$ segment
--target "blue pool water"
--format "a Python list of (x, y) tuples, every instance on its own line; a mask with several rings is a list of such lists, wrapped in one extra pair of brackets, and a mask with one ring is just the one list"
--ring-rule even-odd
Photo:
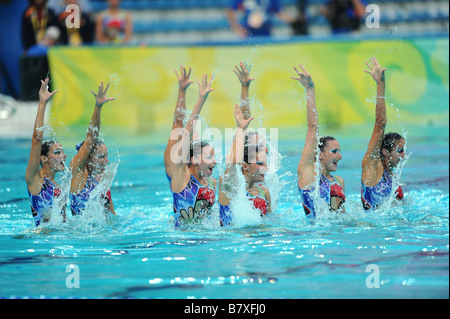
[[(405, 204), (376, 214), (364, 214), (360, 202), (360, 164), (370, 133), (335, 132), (341, 143), (343, 158), (338, 174), (346, 180), (347, 211), (345, 215), (325, 215), (314, 226), (306, 222), (296, 184), (295, 172), (304, 140), (286, 139), (279, 141), (279, 151), (283, 155), (281, 168), (277, 171), (280, 187), (275, 212), (261, 223), (244, 224), (221, 230), (215, 218), (185, 229), (175, 230), (170, 220), (172, 198), (164, 172), (162, 156), (166, 139), (152, 136), (129, 139), (106, 137), (110, 148), (110, 161), (119, 165), (112, 187), (112, 195), (118, 216), (107, 221), (69, 217), (69, 223), (56, 224), (38, 231), (33, 227), (24, 177), (30, 146), (30, 140), (0, 140), (0, 297), (63, 298), (77, 297), (104, 298), (449, 298), (449, 159), (448, 128), (441, 130), (408, 130), (408, 151), (411, 155), (403, 170), (401, 179), (405, 193)], [(60, 138), (70, 161), (73, 154), (73, 145), (79, 140), (69, 134)], [(77, 266), (80, 286), (71, 288), (65, 285)], [(305, 136), (300, 128), (295, 136)], [(216, 177), (223, 166), (214, 173)]]

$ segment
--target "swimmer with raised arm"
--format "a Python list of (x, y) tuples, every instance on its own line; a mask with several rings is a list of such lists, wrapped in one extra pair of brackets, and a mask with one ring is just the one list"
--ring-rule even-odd
[[(102, 81), (97, 94), (91, 90), (95, 98), (95, 105), (93, 114), (88, 129), (86, 139), (76, 146), (78, 152), (72, 160), (69, 167), (72, 173), (70, 193), (70, 198), (71, 210), (73, 215), (81, 215), (85, 209), (91, 193), (100, 182), (104, 176), (105, 170), (108, 163), (108, 150), (105, 144), (98, 139), (100, 129), (101, 115), (101, 111), (104, 104), (116, 98), (106, 96), (109, 86), (109, 82), (105, 89)], [(110, 189), (106, 193), (101, 195), (101, 199), (103, 202), (106, 212), (116, 215), (112, 199)]]
[[(36, 227), (45, 222), (49, 222), (52, 207), (55, 201), (61, 194), (59, 186), (55, 181), (55, 177), (57, 173), (65, 170), (65, 162), (66, 156), (61, 145), (54, 140), (43, 141), (43, 134), (44, 116), (47, 103), (50, 99), (57, 91), (49, 92), (48, 87), (49, 80), (47, 77), (44, 82), (41, 79), (41, 86), (39, 92), (39, 104), (32, 137), (32, 142), (30, 154), (25, 176), (33, 219)], [(61, 212), (62, 216), (65, 221), (65, 204)]]
[[(241, 95), (240, 104), (235, 106), (234, 115), (237, 126), (235, 136), (226, 160), (227, 164), (225, 172), (221, 176), (219, 182), (219, 213), (221, 226), (227, 226), (233, 223), (233, 214), (229, 205), (236, 195), (237, 197), (238, 178), (235, 174), (241, 172), (245, 180), (246, 195), (256, 209), (260, 210), (260, 215), (264, 216), (271, 211), (271, 199), (269, 190), (258, 184), (264, 182), (264, 173), (268, 170), (267, 163), (267, 150), (266, 146), (258, 143), (259, 135), (247, 132), (247, 128), (252, 120), (249, 102), (249, 89), (250, 83), (255, 79), (250, 77), (250, 73), (244, 63), (240, 62), (239, 67), (235, 66), (234, 72), (238, 77), (241, 84)], [(240, 165), (237, 171), (236, 165)]]
[[(299, 162), (297, 171), (298, 175), (298, 186), (302, 198), (304, 210), (308, 218), (314, 218), (318, 212), (318, 208), (316, 204), (318, 199), (326, 203), (331, 211), (345, 211), (343, 205), (345, 201), (345, 188), (344, 181), (341, 177), (331, 174), (338, 169), (338, 162), (342, 159), (339, 142), (332, 136), (319, 137), (319, 131), (318, 116), (315, 97), (315, 87), (310, 74), (300, 65), (303, 72), (294, 67), (299, 77), (290, 77), (298, 81), (305, 87), (307, 95), (307, 133), (304, 148)], [(315, 191), (318, 185), (318, 192)]]
[[(197, 140), (193, 140), (194, 128), (196, 122), (210, 92), (212, 91), (211, 86), (212, 76), (209, 82), (207, 74), (203, 75), (201, 81), (196, 81), (199, 88), (199, 97), (185, 126), (184, 125), (184, 120), (186, 108), (185, 99), (187, 89), (193, 82), (189, 81), (191, 70), (187, 73), (185, 68), (181, 66), (179, 75), (175, 70), (178, 79), (179, 89), (177, 104), (175, 109), (171, 134), (164, 153), (164, 158), (165, 170), (173, 197), (173, 205), (176, 228), (187, 222), (200, 219), (208, 215), (215, 202), (215, 188), (218, 182), (211, 176), (216, 163), (214, 149), (210, 144)], [(186, 149), (189, 149), (189, 154), (183, 154)], [(178, 155), (182, 152), (182, 158)]]
[[(252, 203), (254, 208), (259, 209), (261, 217), (271, 212), (271, 199), (269, 189), (258, 184), (264, 182), (264, 176), (268, 169), (267, 162), (267, 150), (265, 146), (250, 143), (251, 138), (247, 133), (248, 126), (254, 118), (245, 119), (240, 108), (236, 104), (234, 112), (237, 127), (235, 136), (231, 150), (227, 159), (227, 167), (220, 179), (219, 184), (219, 210), (221, 226), (227, 226), (233, 223), (233, 214), (230, 207), (230, 203), (237, 194), (236, 193), (238, 186), (238, 180), (236, 174), (241, 172), (244, 176), (245, 182), (246, 196)], [(240, 168), (237, 172), (234, 166), (239, 165)]]
[[(393, 183), (392, 177), (396, 168), (405, 155), (405, 140), (399, 133), (391, 133), (385, 134), (385, 129), (387, 122), (385, 100), (385, 73), (386, 69), (381, 67), (376, 58), (371, 58), (371, 64), (366, 63), (370, 70), (363, 70), (367, 73), (370, 74), (377, 84), (376, 111), (376, 115), (374, 129), (368, 147), (367, 151), (362, 161), (362, 184), (361, 197), (364, 209), (369, 210), (376, 210), (386, 199), (391, 198)], [(397, 200), (403, 200), (403, 192), (400, 185), (395, 191), (394, 195)]]

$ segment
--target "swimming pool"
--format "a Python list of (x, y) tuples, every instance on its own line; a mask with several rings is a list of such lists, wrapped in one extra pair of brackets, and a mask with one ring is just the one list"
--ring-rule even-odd
[[(187, 229), (175, 230), (170, 220), (172, 198), (165, 175), (162, 155), (166, 140), (151, 135), (127, 139), (107, 135), (112, 162), (117, 161), (116, 148), (120, 155), (119, 167), (111, 190), (118, 216), (108, 222), (70, 219), (68, 223), (37, 232), (33, 226), (24, 178), (29, 152), (30, 140), (0, 140), (0, 297), (61, 298), (81, 297), (96, 298), (449, 298), (449, 159), (448, 128), (421, 130), (408, 129), (408, 152), (412, 153), (402, 173), (406, 204), (375, 215), (363, 213), (360, 203), (360, 164), (371, 130), (356, 134), (352, 130), (332, 133), (340, 139), (343, 157), (338, 173), (346, 180), (347, 214), (324, 216), (313, 226), (306, 222), (296, 184), (295, 172), (304, 140), (283, 139), (279, 141), (279, 150), (283, 157), (281, 167), (277, 173), (283, 184), (275, 212), (258, 225), (241, 225), (223, 230), (214, 220)], [(80, 139), (69, 132), (58, 140), (65, 146), (69, 161), (73, 155), (74, 144)], [(304, 136), (303, 127), (291, 135)], [(74, 274), (79, 274), (79, 289), (75, 284)]]

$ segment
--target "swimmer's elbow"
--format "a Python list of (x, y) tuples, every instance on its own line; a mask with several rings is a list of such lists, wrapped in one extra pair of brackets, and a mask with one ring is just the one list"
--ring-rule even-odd
[(375, 122), (375, 128), (382, 130), (384, 130), (387, 124), (387, 120), (384, 116), (383, 118), (377, 118)]
[(307, 130), (308, 132), (315, 133), (318, 131), (319, 126), (317, 122), (313, 122), (315, 123), (308, 123)]

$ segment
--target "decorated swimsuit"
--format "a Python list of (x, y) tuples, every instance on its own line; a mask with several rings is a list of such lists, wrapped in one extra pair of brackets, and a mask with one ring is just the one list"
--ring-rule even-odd
[[(99, 183), (91, 174), (89, 174), (85, 185), (79, 193), (75, 195), (69, 193), (72, 215), (81, 215), (90, 197), (90, 194)], [(105, 206), (109, 205), (111, 198), (111, 193), (109, 189), (106, 194), (102, 194), (101, 197), (104, 201)]]
[[(48, 216), (47, 216), (50, 212), (53, 205), (54, 199), (60, 197), (61, 191), (53, 182), (48, 179), (44, 177), (44, 182), (41, 191), (36, 195), (31, 194), (28, 190), (28, 192), (32, 214), (36, 227), (40, 225), (42, 222), (46, 222), (48, 220)], [(64, 214), (66, 206), (62, 208), (61, 214)]]
[[(372, 187), (365, 186), (362, 181), (361, 195), (361, 199), (365, 210), (373, 210), (378, 208), (383, 201), (391, 195), (393, 184), (392, 178), (390, 174), (385, 170), (379, 183)], [(397, 200), (402, 200), (404, 196), (401, 186), (399, 186), (396, 191), (395, 196)]]
[[(175, 227), (179, 227), (183, 219), (191, 220), (201, 216), (201, 214), (209, 210), (215, 204), (215, 196), (214, 185), (211, 178), (207, 178), (208, 182), (207, 186), (202, 185), (192, 174), (186, 188), (178, 193), (172, 192), (173, 196), (173, 208), (175, 219)], [(171, 184), (171, 178), (166, 174), (169, 181), (169, 187)]]
[[(336, 179), (332, 175), (333, 181), (331, 182), (322, 174), (319, 184), (319, 188), (320, 198), (326, 202), (331, 210), (331, 197), (339, 197), (343, 199), (342, 203), (345, 202), (345, 195), (342, 187)], [(315, 206), (313, 198), (315, 189), (313, 188), (304, 190), (300, 188), (299, 189), (303, 202), (303, 206), (306, 216), (313, 219), (317, 215), (317, 210)]]

